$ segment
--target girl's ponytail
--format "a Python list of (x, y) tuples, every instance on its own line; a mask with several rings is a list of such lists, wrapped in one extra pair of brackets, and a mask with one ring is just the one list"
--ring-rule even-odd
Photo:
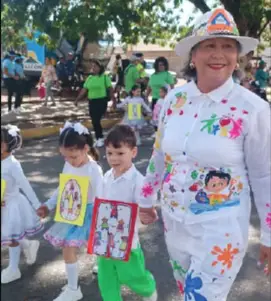
[(98, 150), (94, 147), (92, 147), (94, 146), (90, 147), (90, 154), (94, 161), (95, 160), (97, 162), (98, 162), (100, 158)]

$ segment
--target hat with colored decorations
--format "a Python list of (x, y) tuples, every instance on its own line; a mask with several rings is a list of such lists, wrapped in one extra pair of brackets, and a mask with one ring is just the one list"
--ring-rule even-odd
[(243, 56), (252, 51), (256, 48), (259, 42), (257, 39), (252, 38), (244, 36), (240, 36), (237, 26), (232, 15), (228, 11), (223, 8), (217, 8), (213, 10), (208, 12), (207, 12), (195, 21), (195, 24), (193, 30), (190, 35), (180, 41), (176, 46), (175, 50), (177, 55), (181, 56), (188, 60), (191, 49), (196, 45), (202, 41), (214, 38), (230, 38), (236, 40), (241, 46), (241, 51), (240, 56)]

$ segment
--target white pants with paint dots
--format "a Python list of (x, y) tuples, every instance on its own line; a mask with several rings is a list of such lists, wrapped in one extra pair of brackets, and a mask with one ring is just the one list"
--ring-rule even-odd
[(232, 285), (242, 265), (242, 262), (246, 252), (248, 239), (249, 218), (226, 217), (222, 219), (187, 225), (181, 222), (174, 220), (167, 212), (163, 211), (165, 238), (174, 274), (180, 293), (184, 294), (184, 301), (225, 301)]

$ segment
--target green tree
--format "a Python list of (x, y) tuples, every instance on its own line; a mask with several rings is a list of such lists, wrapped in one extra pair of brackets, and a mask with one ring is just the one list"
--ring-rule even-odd
[[(108, 28), (115, 27), (121, 35), (122, 42), (136, 44), (141, 38), (145, 43), (152, 42), (159, 42), (162, 44), (182, 37), (188, 34), (190, 29), (189, 24), (186, 26), (180, 26), (180, 19), (185, 12), (182, 9), (182, 5), (185, 0), (172, 0), (170, 1), (160, 0), (59, 0), (2, 0), (1, 4), (2, 44), (11, 45), (17, 45), (21, 40), (20, 35), (22, 31), (31, 37), (31, 31), (38, 30), (44, 33), (39, 37), (38, 42), (46, 44), (53, 47), (63, 34), (69, 40), (77, 42), (80, 32), (84, 32), (89, 41), (97, 41), (103, 39), (108, 39)], [(247, 35), (255, 37), (259, 37), (267, 27), (270, 20), (270, 8), (268, 5), (269, 0), (222, 0), (220, 1), (216, 0), (215, 5), (223, 4), (233, 15), (242, 35)], [(210, 3), (214, 3), (214, 0), (188, 0), (196, 6), (194, 7), (204, 13), (211, 9)], [(180, 12), (176, 15), (176, 10)], [(189, 21), (193, 19), (192, 15)]]
[[(270, 23), (271, 19), (271, 4), (270, 0), (234, 0), (220, 0), (215, 3), (215, 5), (222, 4), (233, 16), (237, 24), (240, 34), (257, 38), (261, 36)], [(194, 4), (197, 9), (204, 13), (210, 10), (212, 8), (207, 4), (211, 1), (205, 0), (188, 0)]]

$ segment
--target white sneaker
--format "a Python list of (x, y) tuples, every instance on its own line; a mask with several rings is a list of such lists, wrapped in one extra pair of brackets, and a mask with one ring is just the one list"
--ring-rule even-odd
[(26, 258), (26, 263), (29, 265), (31, 265), (35, 263), (37, 258), (37, 254), (40, 246), (40, 243), (41, 242), (33, 240), (35, 241), (29, 241), (29, 247), (27, 248), (23, 248), (23, 252)]
[(96, 143), (96, 147), (103, 147), (104, 145), (104, 139), (103, 138), (99, 138)]
[(153, 296), (148, 297), (144, 297), (143, 300), (146, 301), (157, 301), (158, 297), (156, 289), (155, 292), (151, 295)]
[(78, 290), (71, 290), (67, 285), (65, 288), (59, 296), (55, 299), (52, 301), (77, 301), (82, 299), (83, 297), (80, 287), (79, 285), (77, 289)]
[(6, 284), (12, 282), (21, 278), (21, 273), (19, 269), (15, 270), (15, 271), (9, 267), (5, 268), (7, 269), (2, 270), (1, 275), (1, 282), (2, 284)]
[(92, 273), (96, 275), (98, 274), (98, 265), (95, 263), (92, 269)]

